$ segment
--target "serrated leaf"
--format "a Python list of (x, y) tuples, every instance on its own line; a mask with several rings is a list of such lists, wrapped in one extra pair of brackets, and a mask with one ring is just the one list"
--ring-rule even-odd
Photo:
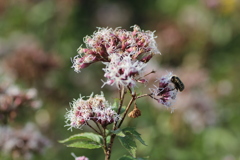
[(76, 142), (76, 140), (93, 142), (98, 144), (102, 144), (102, 137), (93, 133), (87, 132), (79, 134), (78, 134), (71, 136), (68, 138), (64, 140), (59, 141), (60, 143), (64, 143), (69, 142), (75, 140)]
[(94, 149), (102, 147), (101, 146), (101, 145), (94, 143), (93, 143), (90, 141), (78, 141), (80, 142), (75, 142), (67, 145), (67, 147), (83, 148), (86, 149)]
[(114, 134), (116, 134), (116, 135), (121, 137), (125, 137), (125, 133), (122, 132), (122, 128), (121, 130), (120, 128), (111, 132)]
[(117, 134), (123, 131), (122, 130), (122, 129), (119, 128), (119, 129), (111, 131), (113, 134)]
[(127, 135), (124, 137), (118, 136), (118, 138), (124, 148), (134, 157), (136, 157), (136, 151), (137, 147), (135, 141), (134, 141), (132, 136), (131, 135)]
[(126, 136), (124, 132), (123, 133), (122, 131), (118, 133), (117, 136), (121, 137), (125, 137)]
[(127, 127), (122, 130), (125, 134), (128, 133), (129, 133), (135, 137), (133, 138), (135, 138), (140, 141), (143, 145), (147, 146), (144, 141), (141, 137), (140, 135), (142, 135), (138, 133), (135, 129), (136, 128), (131, 127)]

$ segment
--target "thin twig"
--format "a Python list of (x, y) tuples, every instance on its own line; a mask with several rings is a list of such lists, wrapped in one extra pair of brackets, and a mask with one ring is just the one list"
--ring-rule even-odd
[(152, 73), (156, 73), (156, 71), (152, 70), (151, 72), (143, 76), (144, 77), (145, 77), (151, 74)]
[(101, 136), (103, 134), (101, 129), (98, 123), (94, 121), (94, 122), (98, 128), (101, 133)]
[(87, 122), (86, 123), (87, 125), (97, 133), (100, 135), (103, 135), (95, 129)]
[(103, 135), (102, 138), (103, 136), (104, 146), (104, 151), (105, 155), (107, 155), (107, 151), (108, 149), (106, 140), (106, 136), (105, 127), (103, 131)]
[(137, 99), (147, 96), (151, 96), (153, 94), (142, 94), (144, 95), (137, 96), (136, 99)]
[(119, 129), (124, 120), (127, 114), (127, 113), (129, 110), (132, 104), (136, 99), (136, 95), (134, 95), (136, 94), (132, 95), (132, 98), (129, 103), (127, 107), (121, 120), (118, 126)]
[(124, 99), (125, 95), (125, 89), (123, 86), (122, 89), (120, 91), (120, 96), (119, 94), (120, 98), (120, 101), (118, 111), (117, 113), (120, 114), (120, 113)]

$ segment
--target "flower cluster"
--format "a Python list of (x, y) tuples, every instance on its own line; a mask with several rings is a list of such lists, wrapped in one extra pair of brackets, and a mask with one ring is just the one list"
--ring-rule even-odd
[(87, 67), (91, 64), (99, 61), (103, 62), (107, 67), (102, 70), (106, 71), (104, 76), (108, 79), (103, 85), (107, 84), (111, 85), (116, 84), (117, 87), (122, 86), (134, 87), (136, 82), (145, 82), (145, 80), (142, 80), (140, 76), (143, 69), (148, 61), (152, 58), (154, 54), (161, 53), (157, 50), (155, 39), (154, 32), (141, 30), (137, 25), (133, 25), (133, 31), (127, 31), (120, 28), (113, 29), (111, 28), (100, 28), (91, 36), (86, 36), (84, 40), (87, 47), (86, 49), (81, 47), (77, 50), (80, 55), (75, 56), (73, 60), (72, 59), (73, 64), (72, 69), (73, 67), (76, 72), (80, 72), (80, 70)]
[(31, 159), (32, 155), (38, 153), (43, 153), (44, 149), (48, 146), (50, 145), (50, 141), (46, 138), (42, 136), (40, 132), (36, 130), (36, 128), (33, 124), (29, 123), (22, 129), (16, 129), (18, 130), (8, 127), (0, 127), (0, 150), (1, 150), (6, 153), (11, 153), (13, 157), (17, 157), (21, 156), (25, 159)]
[(98, 31), (94, 32), (93, 36), (86, 36), (84, 39), (87, 48), (80, 47), (78, 50), (79, 55), (75, 56), (73, 60), (73, 67), (76, 72), (80, 72), (80, 70), (86, 67), (95, 62), (101, 61), (104, 62), (111, 62), (111, 55), (115, 54), (119, 54), (125, 56), (131, 55), (132, 59), (137, 59), (145, 63), (151, 59), (154, 54), (161, 53), (157, 50), (155, 39), (154, 32), (141, 30), (137, 25), (133, 25), (133, 31), (127, 31), (123, 29), (119, 28), (114, 29), (110, 28), (98, 28)]
[(140, 61), (133, 61), (131, 57), (129, 56), (123, 56), (116, 54), (115, 54), (111, 56), (111, 62), (105, 62), (106, 68), (102, 69), (105, 71), (104, 78), (105, 76), (108, 80), (103, 84), (114, 85), (115, 83), (117, 87), (122, 86), (127, 86), (134, 87), (137, 80), (139, 82), (144, 82), (147, 80), (142, 79), (142, 72), (146, 64)]
[(76, 157), (75, 160), (89, 160), (87, 157), (83, 156), (79, 157)]
[(13, 51), (13, 53), (7, 60), (7, 65), (10, 69), (17, 77), (18, 78), (23, 80), (26, 81), (31, 84), (33, 82), (40, 80), (50, 71), (60, 67), (59, 59), (54, 55), (52, 54), (46, 53), (42, 48), (37, 46), (37, 44), (33, 43), (34, 44), (30, 44), (24, 45), (20, 47)]
[(169, 74), (161, 77), (158, 81), (159, 81), (159, 85), (154, 88), (150, 88), (151, 93), (151, 97), (156, 100), (160, 103), (164, 105), (165, 106), (170, 107), (176, 98), (178, 91), (175, 87), (175, 84), (171, 81), (172, 75), (171, 71)]
[(29, 89), (24, 91), (12, 84), (9, 84), (5, 86), (4, 85), (0, 86), (0, 122), (5, 123), (6, 123), (7, 120), (12, 120), (17, 116), (18, 110), (19, 110), (24, 106), (28, 106), (32, 108), (39, 108), (41, 105), (41, 101), (37, 100), (37, 90), (33, 88)]
[(90, 159), (84, 156), (77, 157), (74, 153), (71, 153), (71, 154), (75, 159), (76, 160), (88, 160)]
[(106, 100), (103, 94), (103, 93), (100, 95), (95, 95), (93, 98), (93, 94), (89, 96), (90, 97), (86, 100), (82, 99), (85, 98), (80, 96), (80, 98), (76, 100), (74, 100), (71, 104), (71, 110), (68, 111), (65, 116), (66, 118), (66, 126), (70, 126), (70, 129), (74, 127), (75, 128), (80, 128), (85, 125), (86, 125), (89, 120), (91, 120), (100, 124), (104, 127), (120, 119), (119, 115), (113, 110), (111, 105)]

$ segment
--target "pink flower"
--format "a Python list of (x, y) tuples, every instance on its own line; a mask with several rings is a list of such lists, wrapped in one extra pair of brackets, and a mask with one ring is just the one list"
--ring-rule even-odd
[(88, 158), (84, 156), (78, 157), (73, 153), (70, 154), (76, 159), (74, 160), (90, 160)]
[(80, 72), (81, 69), (85, 68), (91, 64), (99, 61), (104, 62), (110, 62), (114, 54), (120, 55), (124, 57), (127, 56), (131, 56), (132, 60), (136, 61), (137, 60), (146, 63), (152, 58), (154, 54), (160, 53), (157, 48), (155, 40), (154, 32), (141, 30), (137, 25), (133, 25), (133, 31), (127, 31), (119, 27), (115, 29), (109, 28), (98, 28), (98, 31), (95, 31), (92, 36), (87, 36), (84, 38), (84, 42), (87, 48), (83, 48), (80, 46), (78, 50), (79, 55), (75, 56), (72, 61), (73, 65), (72, 67), (76, 72)]
[(118, 114), (112, 109), (113, 107), (106, 100), (103, 94), (103, 92), (101, 95), (97, 95), (93, 96), (93, 94), (89, 96), (90, 97), (86, 100), (82, 99), (85, 97), (81, 97), (76, 100), (74, 100), (71, 104), (71, 110), (68, 111), (65, 116), (66, 120), (66, 126), (70, 126), (70, 129), (74, 128), (78, 128), (78, 129), (87, 124), (87, 122), (91, 120), (96, 122), (102, 125), (103, 126), (105, 126), (112, 123), (120, 118)]
[(87, 157), (83, 156), (79, 157), (76, 157), (75, 160), (89, 160)]
[(106, 84), (111, 85), (117, 84), (116, 85), (119, 89), (119, 86), (123, 86), (128, 87), (126, 86), (133, 87), (134, 87), (139, 79), (141, 79), (142, 72), (146, 64), (140, 61), (136, 60), (132, 60), (131, 56), (123, 56), (116, 54), (115, 54), (111, 56), (111, 61), (109, 62), (105, 62), (106, 68), (102, 69), (105, 71), (104, 77), (108, 78), (107, 79), (103, 86)]
[(175, 84), (171, 81), (172, 75), (172, 73), (169, 73), (169, 74), (162, 77), (157, 81), (159, 81), (159, 85), (154, 88), (150, 88), (151, 93), (151, 97), (156, 100), (160, 103), (167, 107), (170, 107), (175, 100), (177, 95), (178, 91), (175, 87)]

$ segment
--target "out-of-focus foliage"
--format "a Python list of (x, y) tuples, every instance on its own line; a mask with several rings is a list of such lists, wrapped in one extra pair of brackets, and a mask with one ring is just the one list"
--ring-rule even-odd
[[(145, 1), (141, 0), (121, 1), (81, 0), (77, 1), (69, 0), (0, 0), (0, 57), (1, 79), (10, 76), (14, 84), (24, 89), (35, 88), (38, 92), (38, 97), (42, 102), (42, 107), (37, 109), (21, 108), (21, 112), (6, 124), (15, 131), (19, 128), (23, 128), (28, 121), (34, 122), (43, 135), (51, 140), (51, 146), (42, 154), (33, 154), (32, 159), (57, 160), (73, 159), (71, 152), (78, 156), (86, 155), (91, 160), (102, 160), (104, 156), (100, 149), (90, 150), (68, 148), (57, 141), (83, 131), (79, 130), (69, 131), (65, 126), (64, 115), (72, 99), (84, 95), (89, 95), (93, 92), (98, 94), (102, 89), (110, 100), (117, 97), (115, 90), (107, 86), (102, 88), (103, 71), (101, 70), (102, 64), (96, 63), (78, 73), (74, 72), (72, 68), (71, 58), (77, 54), (76, 50), (83, 42), (82, 38), (91, 34), (98, 27), (121, 27), (129, 30), (135, 23), (145, 30), (156, 30), (158, 47), (162, 54), (156, 56), (150, 61), (149, 68), (154, 68), (158, 72), (151, 76), (152, 81), (169, 71), (179, 76), (185, 84), (185, 90), (180, 93), (174, 105), (176, 109), (172, 114), (165, 107), (155, 103), (152, 99), (142, 99), (137, 101), (138, 107), (141, 111), (141, 116), (135, 119), (127, 118), (125, 124), (136, 128), (148, 146), (138, 145), (137, 156), (142, 157), (149, 156), (149, 160), (200, 160), (204, 159), (219, 160), (240, 160), (240, 129), (239, 125), (240, 119), (240, 87), (239, 83), (240, 75), (240, 47), (240, 2), (236, 0), (153, 0)], [(112, 159), (116, 159), (128, 153), (120, 146), (120, 142), (115, 141), (114, 145)], [(0, 151), (0, 159), (12, 156)], [(148, 92), (139, 85), (137, 90)], [(1, 89), (7, 84), (1, 82)], [(1, 130), (5, 127), (1, 122)], [(88, 128), (82, 129), (89, 132)], [(0, 137), (4, 134), (0, 131)], [(0, 94), (4, 93), (0, 89)], [(28, 114), (24, 113), (25, 109)]]

